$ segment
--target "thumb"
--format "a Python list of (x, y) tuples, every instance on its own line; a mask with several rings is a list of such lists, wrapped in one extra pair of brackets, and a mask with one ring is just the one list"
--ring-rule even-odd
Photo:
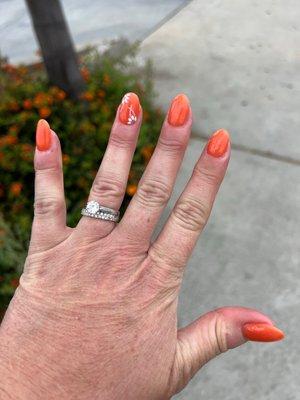
[(238, 307), (224, 307), (208, 313), (198, 319), (186, 327), (178, 331), (178, 338), (176, 354), (172, 377), (173, 381), (174, 394), (181, 390), (204, 364), (221, 353), (241, 345), (248, 340), (267, 342), (275, 341), (283, 339), (284, 335), (282, 331), (275, 327), (272, 321), (266, 316), (257, 311), (250, 309)]

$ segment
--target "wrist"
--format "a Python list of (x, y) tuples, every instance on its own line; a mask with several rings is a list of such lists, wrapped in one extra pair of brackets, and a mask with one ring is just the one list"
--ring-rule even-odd
[[(44, 382), (48, 385), (54, 377), (54, 371), (49, 370), (49, 360), (46, 356), (47, 354), (45, 350), (49, 345), (45, 344), (45, 326), (42, 314), (37, 312), (37, 307), (29, 301), (22, 289), (18, 289), (15, 294), (5, 315), (0, 328), (0, 398), (4, 400), (18, 399), (23, 400), (32, 399), (50, 398), (46, 396), (41, 396), (42, 391), (39, 382)], [(49, 393), (55, 392), (52, 387)], [(56, 364), (58, 372), (60, 366)]]
[[(100, 388), (105, 388), (106, 382), (100, 382), (104, 379), (99, 368), (99, 375), (95, 377), (94, 383), (83, 380), (82, 376), (86, 370), (96, 364), (89, 353), (89, 363), (85, 362), (82, 368), (82, 363), (84, 358), (82, 328), (87, 311), (77, 312), (69, 306), (59, 303), (55, 306), (47, 299), (36, 298), (32, 295), (28, 296), (25, 290), (19, 287), (8, 309), (0, 329), (0, 400), (23, 400), (58, 399), (63, 400), (75, 397), (77, 393), (83, 392), (82, 398), (96, 398), (95, 393)], [(90, 343), (101, 343), (101, 340), (92, 339)], [(95, 326), (91, 331), (98, 331)], [(96, 346), (98, 351), (101, 346)]]

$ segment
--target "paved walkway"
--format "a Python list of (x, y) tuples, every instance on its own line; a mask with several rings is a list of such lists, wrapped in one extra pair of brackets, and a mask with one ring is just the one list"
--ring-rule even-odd
[[(187, 2), (187, 0), (166, 0), (162, 1), (158, 0), (125, 0), (104, 0), (100, 1), (94, 0), (89, 0), (88, 3), (81, 0), (61, 0), (72, 35), (72, 37), (78, 49), (89, 44), (98, 44), (103, 40), (110, 40), (123, 36), (133, 41), (143, 38), (163, 19)], [(40, 58), (35, 54), (38, 48), (34, 36), (28, 12), (26, 8), (24, 0), (0, 0), (0, 53), (9, 57), (12, 62), (25, 62), (36, 61)]]
[(176, 197), (189, 177), (195, 161), (204, 145), (204, 138), (217, 128), (226, 127), (231, 133), (234, 147), (230, 167), (209, 223), (196, 249), (187, 269), (180, 302), (180, 324), (185, 325), (202, 313), (223, 305), (239, 305), (257, 308), (269, 314), (287, 334), (286, 340), (276, 344), (248, 344), (227, 354), (208, 364), (177, 399), (200, 400), (237, 400), (244, 398), (259, 400), (299, 400), (300, 343), (299, 322), (300, 292), (300, 160), (299, 106), (300, 102), (299, 79), (299, 52), (300, 34), (298, 20), (300, 5), (296, 0), (225, 0), (194, 0), (143, 42), (142, 54), (154, 61), (158, 101), (166, 110), (171, 97), (179, 92), (186, 92), (191, 99), (194, 112), (194, 138), (189, 147), (175, 192)]

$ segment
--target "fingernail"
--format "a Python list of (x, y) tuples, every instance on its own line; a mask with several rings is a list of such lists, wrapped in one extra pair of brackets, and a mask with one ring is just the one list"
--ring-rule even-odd
[(242, 332), (244, 337), (252, 341), (263, 342), (272, 342), (282, 340), (284, 337), (284, 333), (279, 329), (272, 325), (267, 324), (263, 323), (246, 323), (242, 328)]
[(38, 122), (36, 130), (36, 145), (39, 151), (44, 151), (48, 150), (51, 146), (51, 134), (50, 127), (46, 120), (42, 119)]
[(172, 101), (170, 108), (169, 107), (168, 120), (169, 124), (173, 126), (182, 126), (187, 120), (189, 115), (190, 109), (188, 97), (183, 94), (178, 94)]
[(207, 152), (212, 156), (217, 158), (223, 156), (225, 153), (228, 147), (229, 141), (230, 139), (229, 134), (226, 130), (222, 129), (220, 129), (213, 134), (210, 139), (207, 146)]
[(134, 93), (127, 93), (123, 98), (121, 104), (119, 112), (119, 118), (122, 123), (128, 125), (132, 125), (137, 121), (140, 111), (140, 104), (138, 96)]

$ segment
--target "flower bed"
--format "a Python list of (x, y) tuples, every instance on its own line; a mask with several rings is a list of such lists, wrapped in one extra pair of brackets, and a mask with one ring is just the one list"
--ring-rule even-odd
[(80, 68), (87, 86), (80, 101), (70, 100), (61, 89), (49, 85), (42, 64), (30, 67), (10, 65), (5, 59), (0, 59), (0, 169), (1, 173), (0, 184), (0, 309), (6, 307), (18, 284), (18, 277), (22, 270), (27, 249), (33, 212), (33, 194), (34, 175), (32, 162), (35, 144), (35, 127), (39, 118), (45, 118), (60, 137), (62, 145), (66, 196), (68, 211), (68, 225), (75, 226), (80, 216), (80, 210), (85, 201), (104, 152), (116, 110), (124, 93), (133, 91), (139, 95), (144, 112), (143, 117), (143, 124), (128, 183), (126, 197), (123, 204), (122, 211), (136, 190), (137, 183), (152, 153), (162, 123), (162, 112), (153, 105), (153, 93), (151, 81), (151, 66), (147, 63), (141, 66), (136, 63), (137, 46), (122, 45), (122, 54), (115, 51), (116, 44), (101, 54), (92, 49), (87, 50), (82, 58)]

